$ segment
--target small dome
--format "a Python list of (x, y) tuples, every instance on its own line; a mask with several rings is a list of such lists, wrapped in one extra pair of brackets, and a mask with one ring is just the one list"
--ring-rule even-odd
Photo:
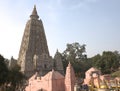
[(49, 72), (44, 76), (44, 78), (42, 79), (49, 80), (53, 80), (60, 79), (64, 79), (64, 76), (58, 72), (53, 70)]

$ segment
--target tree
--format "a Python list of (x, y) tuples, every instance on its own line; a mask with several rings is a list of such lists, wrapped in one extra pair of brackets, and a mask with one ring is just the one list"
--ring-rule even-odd
[[(2, 87), (2, 91), (16, 91), (15, 88), (20, 85), (23, 84), (23, 79), (24, 81), (25, 77), (20, 71), (20, 67), (17, 65), (16, 64), (13, 68), (9, 69), (8, 70), (7, 64), (5, 60), (6, 60), (1, 54), (0, 56), (0, 86)], [(5, 88), (9, 85), (7, 84), (10, 84), (9, 89)]]
[(87, 46), (85, 44), (81, 45), (77, 42), (71, 44), (67, 44), (67, 46), (65, 50), (62, 54), (63, 60), (64, 69), (65, 71), (68, 64), (69, 60), (70, 61), (75, 71), (75, 73), (77, 76), (81, 76), (84, 77), (84, 72), (89, 68), (88, 63), (90, 63), (86, 61), (89, 61), (87, 59), (86, 50), (85, 46)]
[(17, 65), (16, 65), (9, 70), (9, 74), (7, 80), (8, 83), (11, 83), (11, 87), (13, 91), (15, 91), (16, 87), (21, 86), (23, 86), (23, 82), (26, 78), (20, 71), (20, 67)]
[(101, 56), (100, 54), (99, 54), (91, 58), (91, 59), (93, 63), (93, 67), (94, 66), (101, 70), (103, 74), (109, 74), (113, 72), (117, 71), (120, 65), (120, 57), (119, 53), (115, 51), (115, 52), (108, 51), (104, 51)]
[(86, 51), (85, 47), (86, 45), (85, 44), (81, 45), (79, 43), (75, 42), (76, 43), (68, 44), (67, 43), (67, 48), (66, 49), (63, 53), (63, 54), (66, 58), (68, 60), (72, 62), (73, 60), (73, 62), (76, 61), (80, 61), (86, 59), (87, 57), (85, 53)]
[(8, 69), (5, 63), (5, 60), (3, 56), (1, 54), (0, 57), (0, 86), (4, 84), (6, 81), (6, 79), (8, 75)]
[(93, 57), (89, 59), (92, 63), (92, 66), (95, 67), (99, 67), (99, 61), (101, 60), (101, 56), (102, 55), (98, 54)]

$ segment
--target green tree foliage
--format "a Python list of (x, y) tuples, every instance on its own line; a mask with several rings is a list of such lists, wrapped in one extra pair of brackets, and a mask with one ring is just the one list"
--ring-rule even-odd
[(8, 69), (5, 63), (5, 60), (3, 56), (1, 54), (0, 56), (0, 86), (6, 82), (6, 78), (8, 74)]
[(72, 62), (76, 61), (80, 61), (86, 59), (87, 57), (85, 54), (86, 50), (85, 47), (86, 45), (85, 44), (81, 45), (79, 43), (75, 42), (76, 43), (68, 44), (67, 43), (67, 48), (66, 49), (63, 53), (63, 55), (67, 58), (65, 59), (72, 61), (70, 62), (74, 61)]
[(120, 55), (117, 51), (113, 52), (109, 51), (104, 51), (101, 56), (100, 54), (99, 54), (91, 58), (93, 66), (94, 66), (101, 70), (103, 74), (109, 74), (113, 72), (117, 71), (120, 65), (119, 62), (120, 64)]
[(14, 90), (17, 86), (21, 86), (19, 85), (24, 84), (22, 83), (25, 78), (25, 77), (20, 71), (20, 67), (17, 65), (14, 66), (14, 67), (9, 70), (8, 81), (10, 84), (11, 82), (11, 86)]
[[(8, 70), (7, 64), (4, 57), (0, 55), (0, 86), (4, 87), (3, 88), (2, 91), (17, 91), (15, 89), (16, 87), (21, 85), (22, 83), (23, 85), (23, 79), (24, 81), (25, 77), (20, 71), (20, 67), (17, 65), (16, 64), (13, 68), (9, 69)], [(5, 87), (9, 84), (10, 84), (9, 89), (5, 89)]]
[(63, 60), (64, 69), (65, 71), (68, 64), (69, 60), (70, 61), (74, 69), (77, 76), (82, 76), (83, 77), (84, 76), (84, 72), (91, 66), (87, 64), (91, 62), (88, 62), (86, 52), (85, 46), (87, 46), (85, 44), (81, 45), (79, 43), (75, 42), (76, 43), (68, 44), (67, 43), (67, 48), (65, 50), (62, 54)]

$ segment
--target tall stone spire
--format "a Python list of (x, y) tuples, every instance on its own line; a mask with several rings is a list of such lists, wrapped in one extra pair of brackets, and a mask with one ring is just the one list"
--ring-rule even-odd
[(30, 16), (31, 18), (38, 19), (39, 17), (37, 13), (36, 6), (35, 4), (31, 15)]
[(52, 69), (52, 65), (53, 65), (52, 61), (52, 57), (50, 57), (48, 47), (46, 38), (43, 25), (41, 18), (39, 21), (38, 19), (39, 17), (37, 13), (36, 6), (34, 6), (34, 8), (30, 17), (30, 21), (29, 19), (28, 21), (25, 28), (24, 33), (22, 40), (22, 41), (19, 53), (18, 64), (20, 65), (21, 69), (22, 72), (28, 77), (32, 76), (35, 72), (35, 70), (40, 71), (42, 76), (43, 75), (46, 74), (48, 71)]

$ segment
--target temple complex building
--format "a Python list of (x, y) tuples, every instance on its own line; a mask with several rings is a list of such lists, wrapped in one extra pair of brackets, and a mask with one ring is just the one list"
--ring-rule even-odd
[(74, 89), (75, 81), (76, 81), (74, 72), (73, 68), (69, 62), (67, 69), (66, 68), (66, 73), (65, 77), (60, 73), (59, 72), (54, 70), (53, 68), (52, 71), (48, 72), (45, 76), (41, 76), (37, 73), (32, 76), (28, 81), (28, 86), (26, 86), (25, 91), (74, 91)]
[(31, 15), (30, 14), (30, 19), (28, 20), (25, 28), (24, 33), (22, 40), (20, 49), (19, 54), (18, 62), (17, 62), (18, 64), (21, 68), (21, 72), (25, 74), (28, 78), (32, 76), (37, 70), (39, 75), (40, 74), (42, 76), (44, 75), (53, 69), (53, 68), (63, 74), (64, 74), (64, 72), (62, 62), (61, 56), (60, 56), (58, 51), (56, 52), (55, 57), (56, 58), (52, 58), (49, 53), (47, 42), (46, 36), (45, 33), (43, 24), (41, 19), (39, 19), (39, 17), (37, 13), (36, 6), (34, 6), (34, 8)]

